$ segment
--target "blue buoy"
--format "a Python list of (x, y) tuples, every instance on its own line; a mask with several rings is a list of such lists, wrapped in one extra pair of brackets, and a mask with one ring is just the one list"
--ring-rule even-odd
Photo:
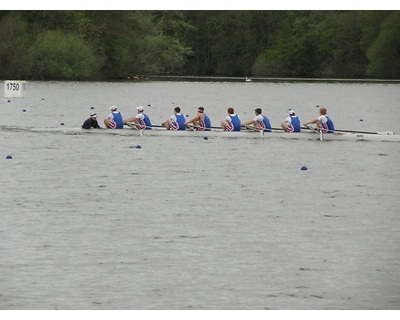
[(301, 170), (307, 170), (309, 169), (305, 166), (303, 166), (302, 165)]
[(139, 145), (137, 145), (136, 148), (140, 149), (142, 147)]
[(204, 140), (208, 140), (208, 137), (206, 136), (205, 135)]
[(187, 115), (186, 113), (186, 117), (189, 117), (188, 113)]
[(59, 124), (62, 126), (65, 124), (63, 122)]
[(92, 109), (94, 109), (93, 105), (91, 108)]
[(363, 119), (360, 119), (360, 121), (363, 121)]
[(23, 109), (22, 112), (26, 112), (26, 109)]
[(319, 108), (319, 105), (316, 105), (317, 108)]
[(6, 158), (7, 159), (12, 159), (12, 156), (11, 155), (7, 155)]

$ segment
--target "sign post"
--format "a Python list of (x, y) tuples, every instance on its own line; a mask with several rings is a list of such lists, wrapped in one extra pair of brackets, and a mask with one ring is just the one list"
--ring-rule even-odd
[(26, 96), (26, 81), (14, 80), (5, 80), (4, 83), (4, 96), (8, 98), (21, 98)]

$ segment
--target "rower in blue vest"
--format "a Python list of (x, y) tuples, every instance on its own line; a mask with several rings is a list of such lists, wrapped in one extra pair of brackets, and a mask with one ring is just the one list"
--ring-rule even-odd
[(144, 113), (144, 109), (142, 106), (138, 106), (140, 107), (137, 107), (137, 115), (134, 117), (129, 118), (124, 120), (124, 124), (131, 123), (133, 122), (136, 126), (137, 129), (142, 130), (151, 130), (152, 128), (151, 120), (150, 119), (147, 114)]
[(175, 107), (174, 110), (174, 114), (172, 115), (166, 120), (162, 123), (167, 129), (168, 130), (186, 130), (185, 122), (185, 118), (183, 114), (181, 114), (181, 110), (179, 107)]
[(211, 123), (210, 119), (204, 112), (204, 108), (202, 107), (198, 107), (197, 112), (198, 112), (196, 116), (192, 119), (186, 122), (185, 121), (185, 125), (192, 123), (193, 123), (194, 127), (195, 127), (200, 131), (210, 131), (211, 129)]
[(242, 124), (242, 126), (245, 126), (252, 125), (256, 128), (261, 131), (267, 132), (271, 132), (271, 127), (270, 120), (266, 116), (262, 114), (262, 109), (260, 108), (256, 108), (255, 111), (255, 118), (252, 119), (254, 120), (251, 120)]
[(332, 120), (327, 116), (326, 117), (327, 112), (326, 108), (321, 107), (319, 111), (320, 115), (318, 118), (305, 123), (304, 122), (304, 126), (307, 126), (309, 124), (316, 124), (316, 128), (320, 130), (324, 133), (334, 133), (334, 124)]
[(289, 117), (287, 117), (281, 125), (282, 129), (286, 132), (301, 132), (301, 125), (299, 117), (297, 117), (294, 110), (290, 109), (289, 110)]
[(221, 121), (221, 125), (224, 131), (241, 131), (241, 121), (239, 116), (234, 112), (234, 108), (230, 107), (227, 110), (228, 115), (226, 118)]
[(104, 123), (106, 127), (106, 128), (113, 129), (123, 129), (123, 124), (124, 126), (122, 114), (118, 111), (116, 106), (113, 106), (110, 108), (111, 112), (107, 118), (105, 120), (104, 118)]

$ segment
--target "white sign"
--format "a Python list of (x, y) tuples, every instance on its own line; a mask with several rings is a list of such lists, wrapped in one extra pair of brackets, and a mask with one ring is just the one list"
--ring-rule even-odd
[(26, 81), (12, 80), (5, 80), (4, 83), (4, 96), (8, 98), (18, 98), (25, 97), (26, 93)]

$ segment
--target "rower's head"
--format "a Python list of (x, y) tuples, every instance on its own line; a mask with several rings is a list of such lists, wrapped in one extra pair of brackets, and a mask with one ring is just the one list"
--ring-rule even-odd
[(139, 106), (138, 108), (137, 106), (137, 111), (138, 113), (142, 113), (144, 110), (145, 109), (141, 106)]
[(321, 106), (320, 110), (319, 110), (321, 115), (326, 115), (327, 111), (326, 108), (322, 107)]
[(230, 114), (234, 114), (234, 108), (230, 107), (227, 109), (227, 113)]
[(204, 108), (202, 107), (198, 107), (197, 111), (200, 113), (204, 113)]
[(258, 115), (262, 114), (262, 109), (260, 108), (256, 108), (255, 111), (256, 115)]
[(175, 107), (174, 109), (175, 113), (180, 113), (181, 111), (180, 107)]
[(291, 116), (295, 116), (295, 111), (291, 109), (289, 109), (289, 115)]
[(90, 116), (94, 121), (97, 117), (97, 113), (94, 113), (90, 114)]

